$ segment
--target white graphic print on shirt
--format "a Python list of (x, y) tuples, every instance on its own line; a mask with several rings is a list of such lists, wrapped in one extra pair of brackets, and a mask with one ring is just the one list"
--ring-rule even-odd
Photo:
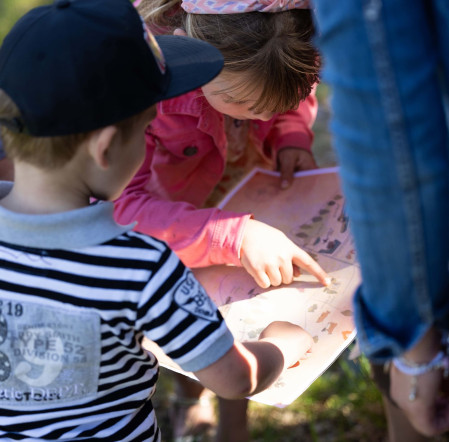
[(38, 403), (42, 406), (52, 406), (72, 403), (78, 399), (93, 399), (97, 393), (100, 352), (100, 323), (99, 316), (91, 311), (80, 309), (75, 313), (63, 308), (29, 302), (19, 302), (2, 297), (0, 308), (0, 405), (24, 408), (33, 407)]
[(184, 310), (197, 316), (210, 321), (216, 322), (220, 321), (217, 314), (218, 310), (204, 290), (203, 288), (193, 276), (192, 272), (187, 272), (185, 278), (181, 280), (175, 290), (174, 299), (177, 304)]

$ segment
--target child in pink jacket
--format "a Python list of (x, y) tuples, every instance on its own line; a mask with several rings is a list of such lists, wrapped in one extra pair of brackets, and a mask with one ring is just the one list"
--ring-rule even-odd
[[(327, 275), (313, 259), (277, 229), (254, 219), (250, 213), (234, 213), (207, 206), (212, 194), (230, 167), (245, 167), (245, 160), (281, 171), (280, 188), (288, 187), (294, 171), (316, 168), (311, 151), (313, 136), (311, 129), (318, 108), (313, 88), (317, 82), (320, 65), (319, 55), (311, 43), (313, 31), (311, 13), (304, 0), (214, 0), (143, 0), (139, 9), (152, 29), (162, 29), (166, 32), (203, 39), (221, 50), (225, 60), (224, 70), (216, 79), (200, 89), (158, 104), (156, 117), (146, 131), (146, 160), (115, 205), (115, 217), (120, 224), (138, 221), (136, 229), (166, 241), (188, 267), (198, 267), (220, 264), (242, 265), (262, 288), (290, 283), (301, 267), (314, 275), (323, 284), (327, 284)], [(232, 424), (220, 426), (218, 440), (226, 440), (226, 433), (233, 429), (232, 440), (243, 440), (247, 429)], [(231, 404), (220, 416), (240, 421), (246, 405)]]
[[(213, 208), (203, 208), (209, 196), (224, 174), (227, 158), (240, 148), (250, 146), (258, 153), (261, 160), (281, 170), (281, 187), (287, 187), (295, 170), (313, 169), (316, 165), (310, 150), (313, 138), (311, 127), (316, 115), (317, 103), (312, 91), (318, 79), (319, 59), (316, 50), (310, 43), (312, 31), (310, 11), (306, 9), (263, 14), (257, 13), (215, 15), (187, 14), (183, 14), (173, 14), (172, 18), (181, 16), (187, 19), (217, 17), (221, 24), (211, 24), (211, 32), (215, 39), (212, 44), (219, 47), (225, 58), (224, 72), (207, 86), (180, 97), (162, 102), (158, 106), (158, 116), (147, 129), (147, 154), (144, 164), (116, 203), (115, 216), (120, 223), (138, 222), (137, 230), (165, 240), (188, 267), (199, 267), (217, 264), (243, 265), (261, 287), (290, 283), (298, 267), (305, 268), (325, 284), (326, 274), (309, 256), (278, 231), (253, 219), (249, 213), (232, 213)], [(262, 35), (251, 35), (261, 48), (252, 48), (255, 44), (252, 39), (246, 45), (243, 61), (236, 59), (236, 48), (245, 46), (243, 37), (236, 33), (247, 21)], [(242, 18), (240, 27), (232, 20), (225, 28), (223, 21), (225, 17)], [(207, 30), (202, 23), (198, 26), (203, 37)], [(232, 42), (219, 44), (227, 35), (231, 37)], [(158, 2), (153, 0), (144, 5), (155, 8)], [(188, 9), (191, 0), (183, 0), (182, 6)], [(247, 54), (251, 48), (255, 52), (249, 62)], [(220, 37), (215, 35), (220, 27), (224, 35)], [(175, 34), (185, 33), (181, 28), (176, 28)], [(230, 145), (229, 132), (236, 142)], [(277, 244), (275, 252), (270, 245), (271, 241)], [(228, 53), (220, 46), (230, 45)], [(193, 25), (188, 23), (183, 27), (190, 29)], [(259, 79), (264, 70), (266, 77)]]
[[(201, 209), (225, 172), (228, 145), (226, 133), (224, 129), (226, 117), (212, 107), (201, 91), (197, 90), (177, 98), (161, 102), (158, 106), (158, 116), (146, 130), (147, 152), (145, 162), (116, 203), (116, 217), (122, 224), (138, 220), (138, 230), (165, 240), (187, 266), (196, 267), (228, 263), (240, 266), (240, 253), (245, 230), (251, 217), (250, 213), (232, 213), (213, 208)], [(280, 152), (290, 150), (287, 146), (298, 146), (297, 150), (304, 158), (301, 165), (307, 170), (315, 165), (310, 149), (313, 137), (310, 127), (316, 114), (316, 98), (310, 94), (300, 105), (298, 109), (274, 116), (267, 121), (255, 120), (249, 124), (253, 143), (263, 160), (269, 161)], [(270, 283), (274, 285), (278, 284), (270, 278)], [(262, 282), (264, 288), (271, 284)], [(236, 124), (245, 122), (237, 119)], [(209, 88), (215, 87), (210, 83)]]

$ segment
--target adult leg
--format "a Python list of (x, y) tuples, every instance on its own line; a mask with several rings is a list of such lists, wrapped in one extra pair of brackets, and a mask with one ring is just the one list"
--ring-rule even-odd
[[(324, 78), (332, 85), (334, 119), (332, 124), (348, 212), (362, 270), (363, 284), (356, 296), (356, 322), (362, 350), (375, 360), (386, 360), (413, 346), (426, 332), (431, 325), (448, 328), (448, 305), (447, 300), (449, 243), (448, 137), (444, 108), (447, 79), (447, 54), (449, 19), (447, 2), (435, 1), (376, 0), (348, 1), (341, 8), (331, 0), (316, 0), (321, 46), (327, 73)], [(386, 410), (393, 439), (404, 436), (399, 433), (409, 426), (415, 438), (421, 437), (409, 425), (401, 411), (392, 409), (392, 404), (386, 401)]]
[(388, 426), (388, 442), (429, 442), (435, 439), (433, 438), (429, 438), (417, 432), (415, 428), (411, 424), (403, 412), (395, 405), (391, 402), (387, 396), (382, 395), (383, 403)]
[[(320, 35), (319, 43), (324, 56), (324, 80), (331, 84), (333, 116), (331, 126), (341, 172), (342, 184), (362, 272), (363, 283), (355, 298), (357, 329), (362, 349), (371, 359), (386, 360), (412, 346), (422, 338), (432, 323), (449, 319), (449, 306), (447, 302), (449, 243), (449, 167), (448, 138), (443, 98), (445, 91), (441, 86), (439, 44), (432, 8), (435, 2), (423, 0), (411, 2), (407, 0), (346, 0), (344, 7), (338, 7), (333, 0), (315, 0)], [(439, 16), (445, 25), (441, 31), (446, 37), (449, 32), (449, 17)]]
[(383, 364), (371, 364), (371, 375), (375, 383), (382, 394), (382, 399), (388, 427), (388, 442), (429, 442), (434, 439), (424, 436), (418, 432), (411, 424), (402, 410), (398, 408), (396, 404), (390, 399), (389, 390), (390, 392), (390, 385), (389, 368)]

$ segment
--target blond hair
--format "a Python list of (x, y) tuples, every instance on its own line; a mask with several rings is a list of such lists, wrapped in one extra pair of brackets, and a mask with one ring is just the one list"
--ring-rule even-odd
[(182, 28), (189, 36), (208, 42), (220, 50), (225, 59), (224, 68), (225, 72), (242, 74), (241, 81), (232, 89), (244, 91), (248, 97), (256, 90), (262, 91), (257, 102), (250, 108), (256, 112), (270, 111), (275, 112), (284, 112), (297, 107), (311, 92), (313, 87), (319, 80), (320, 60), (319, 53), (312, 43), (314, 29), (311, 11), (306, 9), (291, 10), (277, 13), (269, 13), (253, 12), (237, 14), (189, 14), (180, 8), (180, 0), (144, 0), (140, 7), (140, 12), (152, 29), (163, 30), (167, 33), (172, 33), (175, 28)]
[[(23, 133), (18, 133), (4, 126), (0, 126), (2, 138), (6, 155), (12, 160), (27, 162), (39, 167), (49, 169), (60, 167), (70, 160), (75, 154), (79, 145), (90, 135), (85, 133), (66, 136), (48, 137), (36, 137)], [(20, 118), (20, 111), (13, 101), (4, 91), (0, 89), (0, 119), (11, 120), (15, 118)]]
[[(18, 133), (10, 129), (4, 125), (0, 125), (0, 132), (4, 147), (5, 152), (8, 158), (14, 161), (23, 161), (43, 169), (51, 170), (62, 166), (68, 162), (73, 158), (81, 144), (87, 140), (93, 131), (63, 136), (37, 137), (24, 133)], [(20, 111), (14, 102), (4, 91), (0, 89), (0, 119), (9, 120), (20, 118)], [(119, 130), (118, 134), (125, 142), (130, 136), (136, 123), (148, 110), (144, 112), (126, 119), (114, 124)]]

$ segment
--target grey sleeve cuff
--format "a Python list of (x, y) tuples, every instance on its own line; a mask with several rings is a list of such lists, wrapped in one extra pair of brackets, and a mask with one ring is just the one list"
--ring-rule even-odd
[(234, 343), (234, 338), (231, 332), (228, 330), (216, 340), (208, 347), (198, 356), (192, 360), (184, 363), (180, 364), (183, 370), (188, 371), (194, 372), (202, 369), (207, 367), (213, 363), (217, 361), (227, 353), (232, 347)]

